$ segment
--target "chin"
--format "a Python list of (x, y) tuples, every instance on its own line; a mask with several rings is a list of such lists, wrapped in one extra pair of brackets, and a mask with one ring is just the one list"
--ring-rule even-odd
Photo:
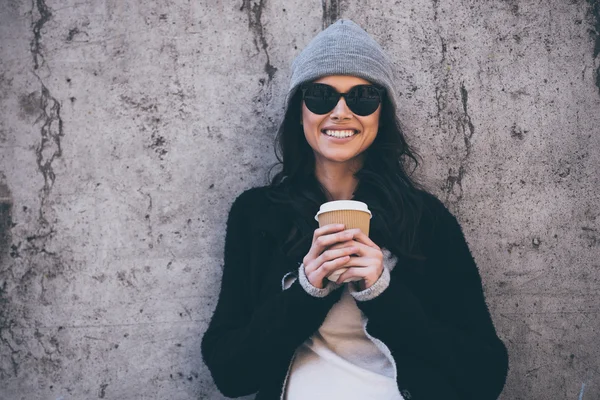
[(322, 154), (321, 157), (325, 160), (332, 162), (342, 163), (349, 162), (355, 159), (356, 159), (357, 155), (353, 154), (352, 155), (346, 154), (334, 153), (330, 153), (332, 154)]

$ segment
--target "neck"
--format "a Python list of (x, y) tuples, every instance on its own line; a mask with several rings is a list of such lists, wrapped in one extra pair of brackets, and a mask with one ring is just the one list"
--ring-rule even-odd
[(315, 174), (316, 178), (325, 189), (329, 201), (338, 200), (347, 200), (351, 199), (358, 184), (358, 179), (354, 177), (354, 173), (359, 170), (362, 163), (360, 159), (350, 163), (340, 163), (317, 159), (315, 166)]

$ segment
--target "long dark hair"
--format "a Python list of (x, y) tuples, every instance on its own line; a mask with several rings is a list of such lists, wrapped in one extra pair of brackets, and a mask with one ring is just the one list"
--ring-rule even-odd
[[(403, 132), (390, 99), (387, 94), (383, 98), (377, 135), (370, 147), (364, 152), (364, 160), (362, 168), (354, 174), (359, 183), (354, 195), (354, 199), (366, 202), (373, 214), (370, 236), (375, 243), (388, 249), (398, 256), (402, 256), (411, 259), (421, 259), (422, 255), (418, 245), (416, 230), (423, 212), (423, 200), (419, 193), (424, 190), (412, 175), (419, 164), (420, 157), (408, 143)], [(313, 151), (305, 139), (301, 123), (302, 92), (298, 91), (290, 98), (284, 118), (278, 130), (275, 140), (275, 151), (281, 170), (272, 177), (270, 184), (272, 190), (270, 196), (274, 201), (290, 204), (300, 217), (298, 221), (310, 224), (320, 205), (327, 200), (324, 189), (314, 176), (315, 160)], [(299, 233), (294, 230), (287, 241), (298, 240)]]

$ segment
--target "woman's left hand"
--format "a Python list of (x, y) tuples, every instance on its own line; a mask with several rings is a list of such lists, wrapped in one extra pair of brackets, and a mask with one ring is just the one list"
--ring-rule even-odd
[(349, 231), (355, 231), (352, 240), (342, 247), (352, 245), (360, 250), (356, 254), (351, 256), (350, 259), (343, 267), (351, 267), (339, 276), (336, 282), (339, 284), (351, 278), (362, 278), (359, 284), (361, 290), (371, 287), (379, 278), (383, 272), (383, 254), (380, 248), (366, 235), (359, 229), (353, 229)]

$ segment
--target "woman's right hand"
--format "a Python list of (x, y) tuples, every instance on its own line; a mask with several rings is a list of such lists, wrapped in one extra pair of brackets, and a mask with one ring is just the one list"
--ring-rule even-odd
[(355, 246), (341, 247), (330, 248), (338, 243), (351, 242), (353, 236), (353, 232), (346, 231), (344, 224), (329, 224), (315, 230), (313, 237), (311, 248), (303, 260), (306, 275), (310, 283), (315, 287), (321, 289), (324, 287), (323, 281), (332, 273), (336, 270), (343, 267), (350, 259), (350, 255), (355, 254), (359, 249)]

